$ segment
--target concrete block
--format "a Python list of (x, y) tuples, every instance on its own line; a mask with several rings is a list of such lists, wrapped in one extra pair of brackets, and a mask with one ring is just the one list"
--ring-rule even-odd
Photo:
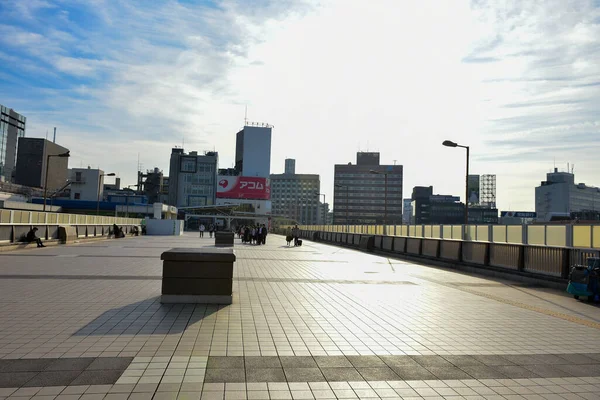
[(167, 278), (163, 277), (162, 282), (162, 294), (209, 295), (232, 295), (232, 279), (210, 279), (188, 278)]
[(181, 278), (233, 278), (233, 262), (221, 262), (209, 261), (200, 263), (191, 261), (163, 261), (163, 277), (168, 278), (172, 277)]
[(224, 249), (212, 248), (206, 247), (208, 248), (174, 248), (161, 254), (161, 260), (168, 261), (186, 261), (209, 262), (235, 262), (236, 258), (233, 249)]

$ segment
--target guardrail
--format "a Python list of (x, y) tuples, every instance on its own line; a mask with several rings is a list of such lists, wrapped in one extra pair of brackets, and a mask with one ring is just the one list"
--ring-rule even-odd
[(540, 246), (567, 247), (600, 249), (600, 225), (579, 225), (574, 225), (426, 225), (359, 225), (309, 225), (299, 226), (303, 230), (326, 232), (379, 235), (424, 238), (461, 240), (477, 242), (484, 242), (514, 244), (522, 244)]
[[(366, 250), (377, 250), (403, 255), (466, 265), (476, 267), (485, 267), (510, 272), (547, 277), (567, 279), (571, 264), (585, 264), (588, 257), (600, 257), (600, 249), (550, 246), (546, 245), (534, 245), (518, 243), (505, 243), (485, 241), (471, 241), (455, 239), (420, 237), (375, 235), (368, 233), (353, 233), (329, 231), (321, 231), (302, 229), (301, 237), (310, 240), (319, 241)], [(285, 229), (277, 232), (285, 234)]]
[[(34, 227), (38, 228), (37, 236), (43, 240), (60, 240), (64, 242), (87, 238), (98, 238), (107, 237), (114, 234), (111, 227), (115, 224), (123, 228), (123, 233), (128, 234), (134, 232), (136, 227), (139, 233), (141, 229), (142, 219), (101, 216), (95, 216), (75, 214), (50, 213), (14, 210), (0, 210), (0, 245), (5, 246), (15, 245), (21, 243), (28, 232)], [(60, 228), (65, 228), (68, 233), (64, 238), (60, 237)]]

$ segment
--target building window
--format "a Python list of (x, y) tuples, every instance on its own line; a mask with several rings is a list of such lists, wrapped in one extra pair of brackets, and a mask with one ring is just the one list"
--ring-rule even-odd
[[(77, 182), (81, 182), (82, 180), (82, 173), (80, 172), (76, 172), (75, 177), (75, 181)], [(78, 195), (78, 193), (75, 194)]]
[(79, 193), (74, 193), (74, 199), (79, 200), (81, 198), (81, 194)]
[(197, 159), (194, 157), (182, 157), (181, 160), (181, 172), (195, 173), (196, 171), (196, 163)]

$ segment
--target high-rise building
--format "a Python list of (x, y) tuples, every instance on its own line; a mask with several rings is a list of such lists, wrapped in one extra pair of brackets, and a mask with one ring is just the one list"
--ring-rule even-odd
[(405, 224), (409, 224), (411, 223), (412, 211), (412, 199), (408, 198), (409, 199), (403, 199), (403, 214), (402, 223)]
[(59, 189), (66, 184), (68, 176), (68, 157), (56, 157), (57, 155), (66, 153), (69, 150), (43, 138), (35, 138), (21, 137), (18, 141), (18, 153), (15, 174), (15, 183), (25, 186), (43, 188), (45, 183), (47, 164), (49, 161), (49, 166), (47, 178), (47, 186), (48, 190), (54, 190)]
[(402, 223), (402, 213), (403, 165), (380, 165), (380, 153), (374, 152), (358, 152), (357, 157), (357, 164), (335, 165), (333, 210), (334, 214), (334, 224), (338, 225), (349, 224), (382, 224), (386, 221), (389, 225)]
[(285, 217), (296, 221), (302, 224), (318, 224), (320, 220), (319, 204), (320, 183), (320, 179), (319, 175), (311, 174), (295, 174), (295, 161), (292, 169), (288, 168), (290, 165), (286, 159), (286, 172), (283, 174), (272, 174), (270, 178), (271, 182), (271, 192), (272, 214), (279, 217)]
[(186, 154), (182, 148), (173, 148), (171, 152), (168, 190), (169, 196), (169, 205), (177, 207), (216, 205), (216, 195), (218, 164), (218, 152), (207, 152), (203, 155), (200, 155), (195, 151)]
[(552, 173), (548, 173), (546, 181), (542, 181), (540, 186), (535, 188), (535, 210), (538, 220), (549, 221), (553, 214), (569, 215), (585, 211), (592, 212), (600, 211), (600, 189), (596, 187), (592, 187), (582, 183), (575, 184), (574, 174), (567, 172), (559, 172), (556, 167)]
[(285, 159), (285, 166), (284, 173), (287, 174), (295, 174), (295, 159)]
[(271, 144), (272, 126), (265, 124), (251, 124), (246, 126), (236, 134), (236, 142), (235, 169), (239, 175), (247, 177), (257, 177), (268, 178), (270, 174)]
[(26, 118), (13, 110), (0, 104), (0, 179), (11, 182), (16, 164), (18, 139), (25, 136)]
[(433, 195), (433, 186), (427, 187), (414, 187), (411, 195), (412, 205), (412, 211), (411, 224), (422, 224), (426, 225), (439, 224), (459, 224), (464, 223), (464, 204), (460, 202), (460, 197), (449, 195)]

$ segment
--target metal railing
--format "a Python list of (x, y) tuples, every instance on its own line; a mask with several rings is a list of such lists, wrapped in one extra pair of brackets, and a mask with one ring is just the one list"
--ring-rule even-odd
[(136, 218), (128, 218), (104, 216), (43, 212), (15, 210), (0, 210), (0, 225), (114, 225), (141, 225), (142, 219)]

